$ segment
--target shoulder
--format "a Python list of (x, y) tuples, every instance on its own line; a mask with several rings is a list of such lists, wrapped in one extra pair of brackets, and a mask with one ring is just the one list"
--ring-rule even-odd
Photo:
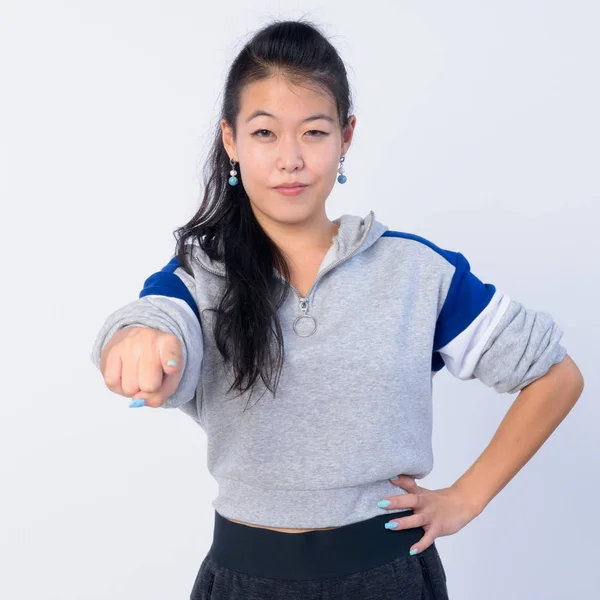
[(430, 239), (413, 232), (394, 230), (387, 229), (380, 237), (388, 240), (383, 243), (390, 245), (390, 252), (395, 253), (399, 251), (421, 257), (453, 271), (454, 269), (468, 270), (470, 266), (466, 258), (458, 251), (442, 247)]

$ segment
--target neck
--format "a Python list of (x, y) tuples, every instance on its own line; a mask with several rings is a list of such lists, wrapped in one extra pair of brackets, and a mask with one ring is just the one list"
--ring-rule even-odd
[(282, 251), (285, 255), (292, 256), (311, 254), (318, 252), (327, 252), (331, 246), (333, 237), (339, 232), (339, 226), (328, 219), (324, 214), (320, 219), (308, 222), (288, 224), (265, 219), (257, 216), (259, 222), (267, 234)]

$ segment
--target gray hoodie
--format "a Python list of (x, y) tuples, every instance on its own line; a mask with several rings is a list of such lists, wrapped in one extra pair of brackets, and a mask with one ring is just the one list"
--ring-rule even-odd
[(305, 299), (292, 288), (279, 312), (285, 347), (285, 358), (275, 398), (264, 386), (253, 393), (226, 392), (234, 378), (217, 350), (212, 330), (214, 313), (204, 309), (216, 306), (225, 286), (224, 263), (210, 260), (196, 242), (193, 246), (193, 278), (179, 266), (176, 257), (145, 281), (140, 297), (109, 315), (97, 335), (91, 359), (99, 369), (102, 348), (119, 328), (141, 326), (168, 332), (178, 337), (183, 347), (184, 367), (179, 387), (162, 407), (179, 408), (207, 432), (207, 465), (220, 490), (211, 505), (224, 517), (272, 527), (321, 528), (346, 525), (382, 514), (403, 511), (378, 508), (377, 500), (405, 492), (388, 479), (402, 472), (421, 479), (432, 471), (432, 378), (442, 367), (461, 380), (477, 379), (498, 392), (516, 393), (565, 357), (567, 351), (559, 342), (563, 333), (548, 313), (531, 310), (471, 273), (467, 259), (458, 252), (443, 249), (418, 235), (390, 230), (370, 212), (364, 217), (344, 214), (334, 221), (340, 229), (322, 262), (315, 282)]

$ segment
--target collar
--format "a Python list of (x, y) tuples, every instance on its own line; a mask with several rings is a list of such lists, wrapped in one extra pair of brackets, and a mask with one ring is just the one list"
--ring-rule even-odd
[[(339, 226), (338, 233), (334, 236), (332, 245), (325, 256), (319, 270), (319, 274), (326, 269), (333, 268), (355, 255), (366, 250), (389, 228), (377, 220), (374, 211), (370, 211), (364, 218), (357, 215), (344, 214), (332, 221)], [(194, 239), (193, 244), (200, 250), (194, 253), (197, 260), (203, 268), (213, 273), (224, 277), (226, 273), (224, 261), (210, 259), (207, 254), (200, 249), (198, 241)]]

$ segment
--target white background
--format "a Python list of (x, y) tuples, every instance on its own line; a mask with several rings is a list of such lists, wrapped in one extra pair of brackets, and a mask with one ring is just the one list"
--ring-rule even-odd
[[(391, 229), (416, 233), (468, 257), (473, 272), (531, 308), (549, 312), (565, 332), (562, 342), (585, 376), (586, 386), (579, 403), (537, 454), (476, 520), (455, 535), (437, 539), (452, 600), (569, 600), (597, 594), (599, 453), (594, 433), (598, 433), (598, 219), (600, 147), (599, 7), (594, 1), (396, 2), (347, 3), (140, 1), (127, 0), (30, 2), (0, 1), (0, 174), (3, 317), (0, 533), (0, 597), (9, 599), (80, 600), (187, 599), (197, 571), (211, 543), (216, 484), (206, 470), (206, 434), (181, 411), (128, 409), (128, 400), (109, 391), (88, 357), (96, 334), (107, 314), (137, 297), (145, 278), (168, 262), (174, 250), (173, 231), (192, 217), (201, 197), (200, 171), (216, 120), (227, 67), (253, 31), (275, 18), (308, 18), (322, 26), (345, 60), (353, 88), (357, 121), (354, 140), (345, 162), (347, 184), (335, 186), (326, 208), (331, 219), (345, 213), (366, 215), (370, 209)], [(434, 489), (452, 484), (481, 453), (516, 395), (501, 395), (477, 381), (462, 382), (445, 371), (434, 380), (434, 470), (420, 485)]]

